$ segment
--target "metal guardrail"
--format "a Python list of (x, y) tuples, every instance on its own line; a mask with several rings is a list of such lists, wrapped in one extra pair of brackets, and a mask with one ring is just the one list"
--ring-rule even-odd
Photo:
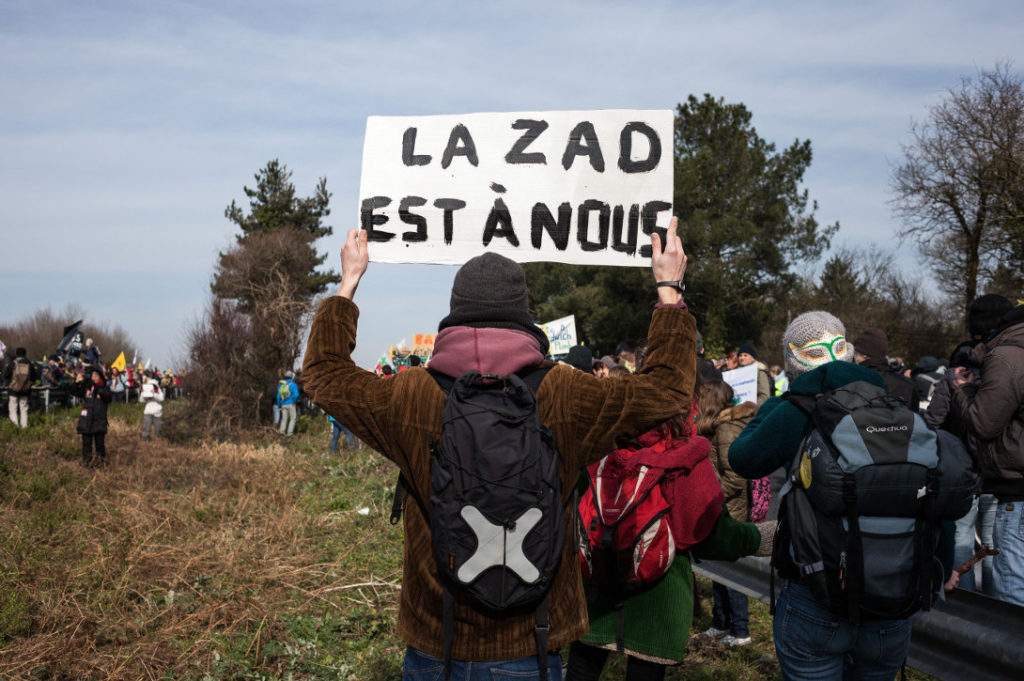
[[(62, 387), (47, 387), (33, 386), (29, 396), (30, 412), (40, 411), (47, 413), (58, 406), (66, 406), (72, 404), (73, 392), (70, 388)], [(113, 401), (126, 403), (137, 402), (141, 391), (139, 387), (134, 387), (113, 393)], [(165, 399), (172, 400), (183, 396), (183, 390), (175, 385), (164, 389)], [(7, 416), (8, 390), (0, 387), (0, 416)]]
[[(1024, 608), (976, 593), (957, 589), (935, 604), (931, 610), (914, 615), (908, 666), (944, 681), (960, 681), (972, 679), (1019, 681), (1024, 678)], [(745, 558), (735, 562), (702, 561), (692, 566), (697, 573), (766, 603), (770, 601), (770, 567), (768, 558)], [(777, 589), (782, 581), (776, 580)]]

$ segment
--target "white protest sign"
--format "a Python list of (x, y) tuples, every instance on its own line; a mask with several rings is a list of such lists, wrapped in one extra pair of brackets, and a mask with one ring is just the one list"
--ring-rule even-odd
[(650, 266), (650, 233), (664, 234), (670, 220), (673, 189), (673, 114), (671, 110), (574, 111), (493, 113), (436, 116), (368, 117), (360, 189), (360, 226), (368, 231), (370, 257), (374, 262), (459, 264), (486, 251), (497, 252), (519, 262), (544, 261), (595, 265)]
[(570, 348), (577, 344), (576, 324), (574, 315), (570, 315), (541, 325), (547, 336), (550, 344), (549, 355), (553, 356), (564, 355), (568, 354)]
[(735, 369), (722, 372), (723, 380), (733, 388), (734, 394), (734, 402), (738, 403), (747, 402), (757, 403), (757, 390), (758, 368), (755, 363)]

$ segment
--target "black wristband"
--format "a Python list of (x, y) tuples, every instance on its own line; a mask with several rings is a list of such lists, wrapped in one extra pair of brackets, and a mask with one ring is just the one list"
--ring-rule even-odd
[(676, 290), (682, 295), (685, 291), (685, 285), (683, 280), (676, 280), (674, 281), (666, 281), (656, 282), (656, 287), (668, 287), (672, 288)]

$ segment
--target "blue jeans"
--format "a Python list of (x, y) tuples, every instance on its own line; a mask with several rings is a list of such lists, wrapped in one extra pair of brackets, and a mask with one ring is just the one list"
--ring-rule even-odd
[[(960, 566), (975, 554), (976, 533), (983, 545), (993, 546), (993, 530), (996, 502), (994, 495), (984, 494), (979, 497), (975, 497), (971, 510), (956, 523), (954, 558), (954, 566)], [(982, 560), (982, 587), (985, 594), (992, 595), (993, 574), (992, 557), (987, 557)], [(975, 571), (971, 570), (960, 577), (959, 587), (971, 591), (977, 591)]]
[(712, 626), (717, 629), (726, 631), (736, 638), (744, 638), (749, 637), (748, 617), (748, 600), (746, 595), (713, 581), (713, 593)]
[(907, 657), (911, 628), (910, 619), (861, 622), (855, 625), (818, 603), (806, 587), (786, 581), (778, 600), (773, 625), (777, 657), (783, 677), (788, 681), (856, 680), (871, 681), (892, 681)]
[[(456, 681), (541, 681), (536, 655), (512, 660), (484, 662), (451, 661), (451, 680)], [(444, 679), (444, 660), (408, 646), (406, 651), (403, 672), (403, 681), (440, 681)], [(559, 654), (553, 653), (548, 656), (548, 681), (562, 681), (562, 662)]]
[(996, 598), (1019, 605), (1024, 605), (1024, 502), (999, 502), (996, 508), (993, 536), (994, 545), (1001, 553), (993, 558), (993, 581), (994, 591), (992, 595)]
[[(976, 525), (979, 503), (978, 496), (975, 496), (970, 510), (955, 523), (954, 566), (960, 566), (974, 555), (976, 536)], [(959, 588), (971, 591), (976, 591), (975, 571), (972, 569), (960, 577)]]
[(344, 433), (346, 437), (346, 441), (349, 448), (355, 448), (355, 444), (354, 435), (345, 427), (336, 421), (332, 421), (332, 437), (329, 446), (329, 450), (332, 455), (335, 452), (338, 441), (342, 433)]
[[(982, 544), (994, 547), (994, 529), (996, 510), (998, 502), (993, 494), (982, 494), (979, 499), (978, 517), (979, 519), (978, 530)], [(994, 594), (994, 575), (993, 556), (987, 556), (982, 561), (982, 590), (985, 594), (990, 596)]]

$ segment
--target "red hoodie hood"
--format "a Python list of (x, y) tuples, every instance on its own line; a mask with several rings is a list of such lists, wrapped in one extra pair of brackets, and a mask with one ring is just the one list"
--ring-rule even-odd
[(440, 331), (435, 339), (434, 349), (429, 364), (430, 368), (452, 377), (457, 377), (469, 370), (475, 370), (483, 374), (509, 375), (529, 366), (540, 364), (544, 360), (537, 339), (527, 332), (511, 329), (485, 327), (479, 328), (453, 325)]

